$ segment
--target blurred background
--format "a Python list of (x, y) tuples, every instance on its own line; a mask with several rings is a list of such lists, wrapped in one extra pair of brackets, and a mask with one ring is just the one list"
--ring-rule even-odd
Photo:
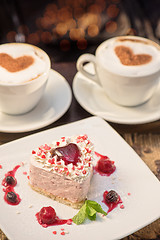
[(86, 52), (94, 53), (97, 46), (103, 41), (111, 37), (122, 35), (136, 35), (146, 37), (158, 42), (160, 39), (160, 0), (26, 0), (0, 0), (0, 43), (11, 42), (27, 42), (38, 46), (45, 50), (50, 56), (53, 62), (70, 61), (75, 61), (78, 57), (80, 55)]

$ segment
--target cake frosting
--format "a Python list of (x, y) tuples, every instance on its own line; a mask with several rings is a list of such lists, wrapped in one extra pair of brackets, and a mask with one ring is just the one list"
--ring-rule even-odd
[(57, 141), (47, 144), (42, 145), (32, 151), (32, 155), (30, 161), (30, 175), (29, 179), (31, 187), (35, 190), (52, 198), (61, 202), (73, 206), (71, 207), (79, 208), (83, 204), (86, 199), (87, 195), (90, 185), (90, 181), (92, 177), (93, 169), (93, 165), (94, 147), (91, 141), (89, 140), (87, 135), (81, 135), (77, 136), (67, 137), (62, 137)]

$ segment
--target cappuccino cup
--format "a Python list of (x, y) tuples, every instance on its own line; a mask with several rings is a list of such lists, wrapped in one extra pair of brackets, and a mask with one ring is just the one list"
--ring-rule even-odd
[[(160, 75), (160, 46), (156, 43), (148, 39), (140, 37), (134, 36), (119, 36), (107, 40), (100, 44), (97, 49), (95, 55), (89, 54), (84, 54), (79, 57), (77, 61), (77, 70), (86, 77), (85, 80), (90, 81), (96, 83), (102, 87), (106, 94), (111, 100), (117, 104), (124, 106), (136, 106), (144, 103), (150, 99), (154, 93), (158, 86)], [(85, 67), (85, 63), (92, 63), (94, 67), (94, 74), (90, 73)]]
[(0, 45), (0, 111), (8, 114), (17, 115), (26, 113), (30, 111), (37, 105), (41, 98), (44, 92), (46, 86), (49, 73), (51, 65), (50, 59), (46, 52), (36, 46), (24, 43), (8, 43)]

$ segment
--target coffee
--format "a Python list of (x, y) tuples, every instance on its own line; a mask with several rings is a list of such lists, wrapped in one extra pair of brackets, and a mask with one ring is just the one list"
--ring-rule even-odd
[(160, 56), (160, 49), (149, 40), (145, 39), (141, 40), (142, 39), (135, 39), (128, 37), (129, 38), (118, 37), (120, 38), (115, 38), (108, 40), (106, 46), (102, 50), (98, 52), (97, 56), (102, 65), (109, 71), (122, 75), (127, 76), (143, 76), (154, 73), (155, 72), (159, 70)]
[(46, 62), (43, 56), (43, 54), (41, 54), (41, 50), (34, 46), (26, 44), (11, 43), (9, 44), (4, 44), (0, 46), (0, 83), (3, 84), (19, 84), (27, 82), (35, 79), (44, 73), (46, 69)]
[[(86, 77), (88, 81), (93, 82), (99, 85), (104, 91), (109, 98), (115, 103), (124, 106), (136, 106), (140, 104), (144, 103), (150, 99), (153, 95), (158, 87), (160, 76), (160, 46), (151, 40), (140, 37), (132, 36), (121, 36), (107, 40), (100, 44), (96, 50), (95, 56), (91, 54), (84, 54), (79, 57), (77, 63), (77, 67), (78, 71)], [(90, 72), (85, 66), (86, 61), (92, 64), (95, 71)]]
[(37, 105), (44, 93), (50, 71), (51, 64), (50, 59), (46, 52), (39, 48), (33, 45), (24, 43), (8, 43), (0, 45), (0, 111), (9, 114), (17, 115), (26, 113), (30, 111)]

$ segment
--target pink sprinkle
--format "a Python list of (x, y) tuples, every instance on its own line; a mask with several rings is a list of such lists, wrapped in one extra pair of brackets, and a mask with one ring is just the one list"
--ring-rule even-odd
[(120, 206), (121, 209), (124, 209), (124, 205), (122, 203)]
[(2, 165), (0, 165), (0, 169), (2, 169)]
[(56, 236), (57, 232), (58, 231), (53, 231), (53, 235), (54, 233)]
[(56, 142), (56, 145), (59, 146), (60, 144), (60, 142)]
[(48, 162), (52, 164), (54, 164), (55, 163), (54, 158), (53, 159), (49, 159)]
[(44, 149), (46, 150), (50, 150), (52, 148), (46, 144), (45, 143)]
[(83, 164), (81, 167), (77, 168), (78, 170), (82, 170), (84, 168)]
[(64, 231), (64, 228), (61, 228), (61, 231)]
[(33, 149), (32, 152), (32, 154), (35, 154), (36, 153)]
[(39, 156), (40, 156), (42, 152), (40, 151), (36, 154)]
[(82, 140), (85, 140), (89, 137), (85, 134), (82, 138), (84, 139)]
[(27, 175), (27, 172), (23, 172), (24, 175)]
[(62, 230), (61, 235), (65, 235), (65, 232), (63, 231)]
[(41, 158), (45, 159), (47, 157), (44, 155), (42, 155)]
[(91, 150), (89, 148), (85, 148), (85, 150), (88, 152), (86, 153), (91, 153)]
[(132, 195), (130, 194), (132, 193), (128, 193), (128, 196)]
[(31, 177), (27, 176), (28, 179), (31, 179), (29, 178)]

